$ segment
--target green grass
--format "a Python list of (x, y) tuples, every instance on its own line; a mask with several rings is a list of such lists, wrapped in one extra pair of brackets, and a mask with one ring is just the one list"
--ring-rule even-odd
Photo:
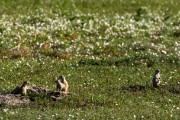
[[(33, 101), (30, 105), (20, 106), (11, 106), (0, 104), (0, 119), (82, 119), (142, 119), (158, 119), (167, 120), (172, 119), (178, 120), (180, 117), (180, 87), (180, 40), (179, 42), (180, 34), (180, 9), (178, 0), (165, 0), (151, 1), (136, 0), (132, 1), (106, 0), (101, 0), (97, 2), (96, 0), (55, 0), (51, 1), (33, 0), (29, 1), (25, 0), (1, 0), (0, 3), (0, 67), (0, 93), (8, 93), (23, 81), (28, 80), (31, 85), (35, 85), (55, 90), (54, 80), (60, 75), (65, 75), (70, 85), (70, 91), (72, 95), (62, 100), (56, 102), (43, 95), (31, 95)], [(157, 89), (151, 88), (151, 79), (155, 69), (160, 69), (163, 86)]]

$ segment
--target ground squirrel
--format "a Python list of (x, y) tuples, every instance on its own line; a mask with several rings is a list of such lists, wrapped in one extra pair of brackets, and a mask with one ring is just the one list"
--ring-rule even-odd
[(56, 90), (59, 91), (64, 91), (66, 94), (68, 92), (68, 88), (69, 86), (67, 81), (64, 76), (59, 76), (58, 80), (54, 81), (56, 82)]
[(17, 94), (26, 95), (27, 94), (28, 86), (27, 85), (29, 84), (28, 81), (24, 81), (21, 86), (16, 87), (11, 93), (12, 94)]
[(161, 83), (160, 78), (160, 70), (155, 70), (152, 81), (153, 83), (153, 87), (157, 87), (155, 88), (159, 87), (160, 81)]

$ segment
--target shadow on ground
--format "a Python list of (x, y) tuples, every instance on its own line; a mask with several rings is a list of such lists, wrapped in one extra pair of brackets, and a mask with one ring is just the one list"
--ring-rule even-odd
[(135, 94), (136, 93), (146, 93), (147, 91), (151, 91), (156, 90), (157, 92), (157, 90), (161, 93), (166, 93), (168, 92), (174, 94), (179, 94), (180, 96), (180, 85), (162, 85), (157, 88), (155, 88), (149, 85), (139, 85), (138, 84), (134, 85), (124, 86), (120, 87), (120, 90), (128, 92)]

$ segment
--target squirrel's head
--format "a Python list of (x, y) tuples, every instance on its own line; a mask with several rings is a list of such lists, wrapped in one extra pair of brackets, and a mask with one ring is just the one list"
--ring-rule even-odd
[(160, 72), (160, 70), (158, 68), (156, 71), (155, 69), (155, 74), (161, 73)]
[(65, 79), (66, 78), (62, 75), (61, 75), (57, 78), (61, 79)]
[(28, 81), (24, 81), (22, 85), (23, 86), (25, 86), (29, 84), (29, 82)]

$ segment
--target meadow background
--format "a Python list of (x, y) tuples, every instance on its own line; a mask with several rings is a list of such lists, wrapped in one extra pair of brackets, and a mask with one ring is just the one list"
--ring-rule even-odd
[[(45, 120), (54, 119), (97, 119), (129, 119), (149, 119), (176, 120), (180, 119), (180, 72), (180, 0), (83, 0), (0, 0), (0, 94), (8, 93), (23, 81), (28, 80), (30, 84), (55, 90), (54, 80), (60, 75), (64, 75), (69, 82), (71, 95), (60, 101), (52, 101), (47, 96), (41, 95), (32, 95), (33, 102), (29, 105), (19, 106), (11, 106), (0, 104), (0, 120), (6, 119), (41, 119)], [(151, 81), (153, 73), (155, 69), (160, 69), (163, 87), (157, 89), (151, 88)]]

